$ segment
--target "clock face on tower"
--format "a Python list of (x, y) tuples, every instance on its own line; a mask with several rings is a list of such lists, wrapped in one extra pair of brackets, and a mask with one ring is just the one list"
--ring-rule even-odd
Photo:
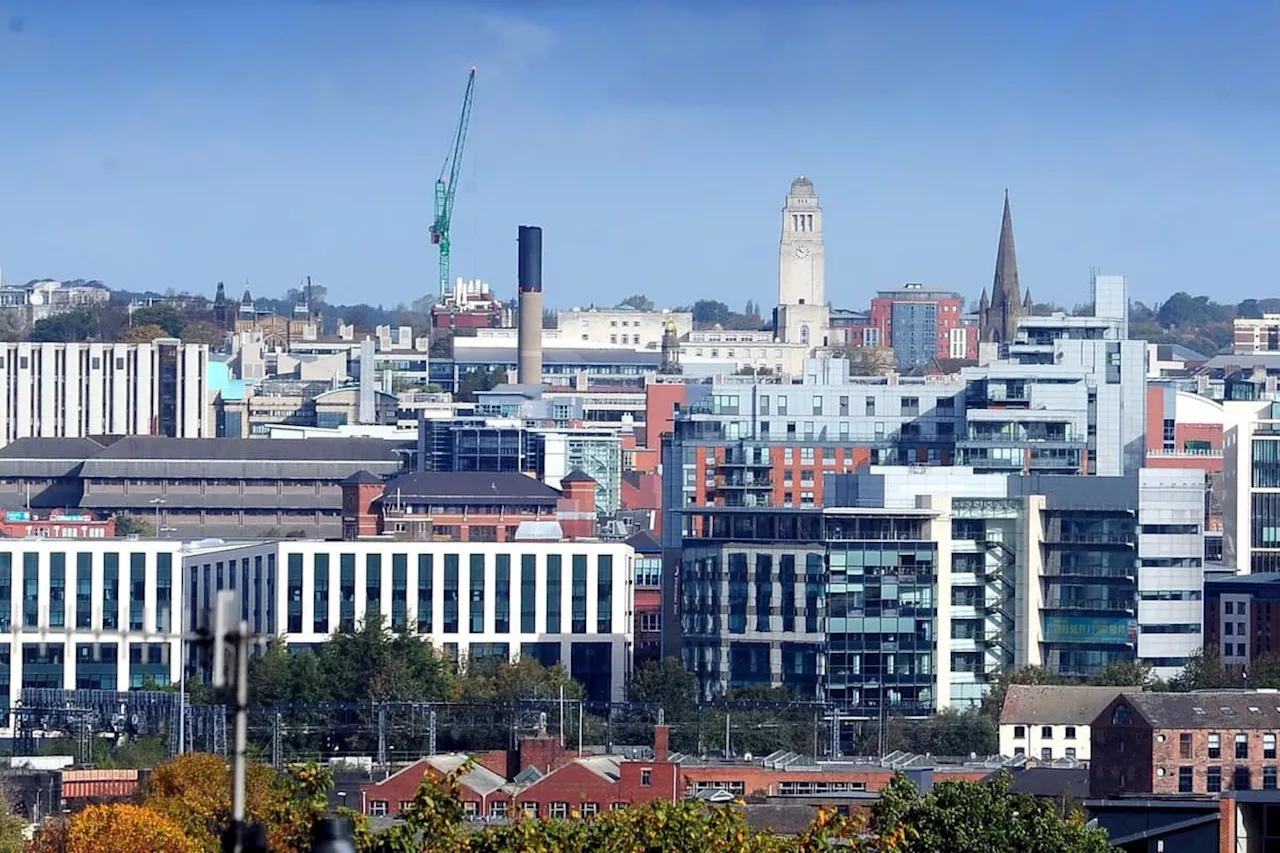
[(804, 260), (809, 257), (810, 251), (807, 246), (796, 246), (794, 255), (797, 260)]

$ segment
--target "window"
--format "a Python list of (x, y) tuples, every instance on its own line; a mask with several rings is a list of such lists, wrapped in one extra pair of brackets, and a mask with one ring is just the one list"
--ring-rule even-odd
[(1073, 760), (1077, 758), (1077, 752), (1076, 748), (1072, 747), (1065, 748), (1065, 758)]
[(1180, 733), (1179, 738), (1179, 757), (1185, 759), (1193, 758), (1192, 733)]
[(1013, 736), (1016, 739), (1023, 739), (1026, 737), (1026, 733), (1025, 726), (1015, 726)]
[(1217, 733), (1210, 733), (1208, 736), (1207, 745), (1208, 757), (1211, 759), (1217, 759), (1221, 758), (1221, 748), (1220, 735)]
[(1263, 758), (1270, 760), (1276, 759), (1276, 737), (1275, 733), (1265, 733), (1263, 736)]
[(643, 612), (639, 614), (639, 630), (643, 633), (656, 633), (661, 631), (661, 612)]
[(1116, 706), (1113, 712), (1111, 721), (1113, 726), (1127, 726), (1131, 725), (1131, 712), (1127, 705), (1120, 704)]
[(538, 815), (538, 806), (537, 802), (527, 801), (521, 803), (520, 808), (524, 816), (528, 818), (536, 818)]
[(1277, 766), (1268, 766), (1263, 768), (1263, 777), (1262, 786), (1263, 790), (1273, 790), (1277, 789)]
[(464, 815), (467, 819), (473, 819), (479, 814), (479, 806), (477, 802), (473, 801), (463, 801)]
[(1041, 761), (1053, 761), (1053, 751), (1051, 747), (1044, 747), (1041, 751)]
[(497, 800), (489, 804), (489, 815), (493, 818), (507, 818), (507, 802), (502, 800)]
[(652, 785), (652, 768), (641, 768), (641, 785), (647, 787)]
[(370, 803), (370, 814), (374, 816), (384, 816), (388, 814), (389, 801), (381, 800), (372, 800)]
[(562, 819), (566, 818), (568, 814), (568, 802), (552, 802), (550, 806), (550, 815), (553, 819), (557, 818)]
[(1064, 730), (1064, 739), (1070, 740), (1074, 740), (1077, 736), (1076, 731), (1076, 727), (1072, 726), (1066, 726)]
[(599, 811), (599, 804), (592, 802), (585, 802), (581, 804), (581, 816), (584, 818), (595, 816)]
[(1194, 791), (1194, 768), (1190, 766), (1180, 766), (1178, 772), (1178, 792), (1183, 793), (1190, 793)]
[(1026, 752), (1024, 747), (1015, 747), (1014, 753), (1015, 757), (1021, 756), (1025, 756)]
[(627, 803), (621, 802), (613, 802), (610, 807), (611, 811), (619, 811), (627, 807)]
[(410, 808), (412, 804), (412, 800), (403, 800), (399, 802), (399, 814), (404, 814)]
[(1043, 738), (1047, 738), (1052, 739), (1053, 735), (1053, 726), (1041, 726), (1040, 736)]
[(1206, 781), (1206, 790), (1211, 793), (1221, 792), (1222, 788), (1222, 767), (1212, 766), (1207, 768)]
[(1248, 746), (1248, 735), (1245, 733), (1238, 733), (1235, 737), (1235, 757), (1238, 759), (1247, 759), (1249, 751)]
[(1245, 766), (1237, 766), (1234, 771), (1233, 778), (1233, 789), (1237, 791), (1248, 791), (1251, 787), (1251, 772), (1249, 767)]

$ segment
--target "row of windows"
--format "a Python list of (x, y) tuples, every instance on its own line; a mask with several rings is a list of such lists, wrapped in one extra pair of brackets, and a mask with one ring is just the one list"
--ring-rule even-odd
[[(1238, 759), (1248, 759), (1250, 754), (1250, 734), (1241, 732), (1234, 735), (1234, 756)], [(1261, 736), (1262, 744), (1262, 758), (1273, 760), (1277, 758), (1277, 735), (1273, 733), (1265, 733)], [(1222, 738), (1220, 733), (1208, 733), (1206, 742), (1207, 758), (1218, 759), (1222, 757)], [(1194, 741), (1191, 733), (1179, 733), (1179, 758), (1194, 758)], [(1164, 735), (1159, 735), (1157, 739), (1162, 739)]]
[[(1050, 725), (1040, 726), (1040, 737), (1048, 739), (1054, 737), (1054, 727)], [(1014, 727), (1014, 731), (1013, 735), (1014, 739), (1025, 739), (1027, 735), (1027, 727), (1019, 725)], [(1063, 737), (1067, 740), (1072, 740), (1076, 739), (1077, 731), (1075, 726), (1065, 726)]]
[[(1231, 790), (1240, 791), (1251, 790), (1253, 785), (1252, 768), (1238, 766), (1234, 768)], [(1215, 793), (1223, 791), (1223, 768), (1219, 766), (1206, 767), (1205, 782), (1205, 793)], [(1178, 771), (1178, 793), (1195, 793), (1195, 768), (1191, 766), (1179, 766)], [(1261, 790), (1277, 790), (1278, 769), (1275, 765), (1262, 768)], [(1167, 771), (1163, 768), (1158, 768), (1157, 776), (1164, 776)]]
[[(470, 554), (464, 564), (461, 554), (443, 554), (438, 577), (435, 554), (417, 554), (411, 575), (409, 554), (391, 554), (384, 568), (384, 554), (370, 553), (358, 562), (356, 554), (338, 554), (336, 574), (329, 553), (312, 554), (309, 565), (304, 554), (292, 553), (285, 558), (286, 609), (283, 628), (290, 633), (348, 631), (356, 625), (358, 590), (363, 592), (366, 613), (385, 611), (384, 591), (389, 593), (390, 612), (381, 612), (393, 630), (415, 629), (421, 633), (610, 633), (614, 632), (615, 585), (612, 554), (596, 555), (594, 578), (589, 571), (589, 554), (572, 554), (566, 562), (561, 554), (545, 555), (541, 573), (537, 554)], [(276, 633), (275, 607), (263, 605), (274, 601), (277, 579), (274, 555), (247, 557), (189, 567), (192, 591), (202, 584), (205, 611), (211, 607), (213, 590), (241, 589), (241, 617), (268, 633)], [(191, 595), (191, 611), (195, 619), (197, 595)], [(594, 602), (594, 619), (590, 619), (589, 602)]]
[[(95, 565), (93, 553), (50, 552), (44, 566), (37, 552), (22, 552), (19, 569), (20, 597), (14, 599), (15, 568), (13, 552), (0, 552), (0, 632), (10, 632), (17, 626), (30, 629), (41, 627), (62, 628), (148, 631), (146, 605), (148, 581), (146, 553), (129, 553), (122, 564), (120, 552), (103, 552), (100, 565)], [(173, 554), (160, 552), (155, 555), (155, 632), (166, 632), (172, 629), (173, 581)], [(101, 590), (101, 613), (95, 618), (94, 591)], [(47, 589), (47, 604), (41, 607), (41, 591)]]

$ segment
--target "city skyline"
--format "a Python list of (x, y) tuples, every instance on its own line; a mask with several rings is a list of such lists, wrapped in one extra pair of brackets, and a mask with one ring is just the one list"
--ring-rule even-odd
[(282, 292), (310, 273), (335, 302), (407, 303), (433, 290), (436, 256), (428, 237), (432, 190), (472, 63), (479, 67), (476, 102), (454, 224), (454, 275), (486, 279), (504, 296), (513, 296), (517, 224), (545, 227), (547, 302), (556, 307), (616, 301), (639, 291), (668, 306), (704, 298), (771, 305), (777, 292), (777, 216), (789, 182), (800, 173), (812, 177), (827, 213), (828, 297), (837, 307), (862, 307), (875, 292), (914, 280), (961, 293), (972, 302), (991, 281), (1002, 192), (1011, 191), (1023, 287), (1065, 307), (1087, 301), (1090, 266), (1129, 276), (1133, 298), (1150, 303), (1181, 289), (1233, 302), (1256, 294), (1248, 283), (1275, 261), (1259, 211), (1276, 168), (1257, 144), (1274, 122), (1256, 106), (1273, 84), (1259, 43), (1279, 13), (1258, 3), (1219, 3), (1210, 17), (1192, 3), (1081, 4), (1049, 12), (993, 1), (976, 13), (936, 2), (742, 7), (723, 19), (652, 4), (589, 12), (554, 4), (527, 18), (505, 3), (471, 14), (413, 2), (373, 4), (280, 2), (171, 7), (69, 1), (50, 4), (10, 2), (0, 44), (0, 87), (16, 131), (4, 141), (0, 259), (7, 280), (93, 277), (119, 289), (211, 293), (216, 280), (264, 294)]

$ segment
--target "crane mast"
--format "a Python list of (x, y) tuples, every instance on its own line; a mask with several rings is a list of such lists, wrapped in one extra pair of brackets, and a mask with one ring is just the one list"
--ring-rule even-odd
[(450, 235), (451, 219), (468, 128), (474, 88), (476, 70), (473, 65), (469, 75), (460, 117), (452, 139), (452, 143), (435, 186), (434, 220), (430, 230), (432, 243), (439, 246), (439, 293), (442, 298), (450, 285), (450, 254), (451, 242)]

